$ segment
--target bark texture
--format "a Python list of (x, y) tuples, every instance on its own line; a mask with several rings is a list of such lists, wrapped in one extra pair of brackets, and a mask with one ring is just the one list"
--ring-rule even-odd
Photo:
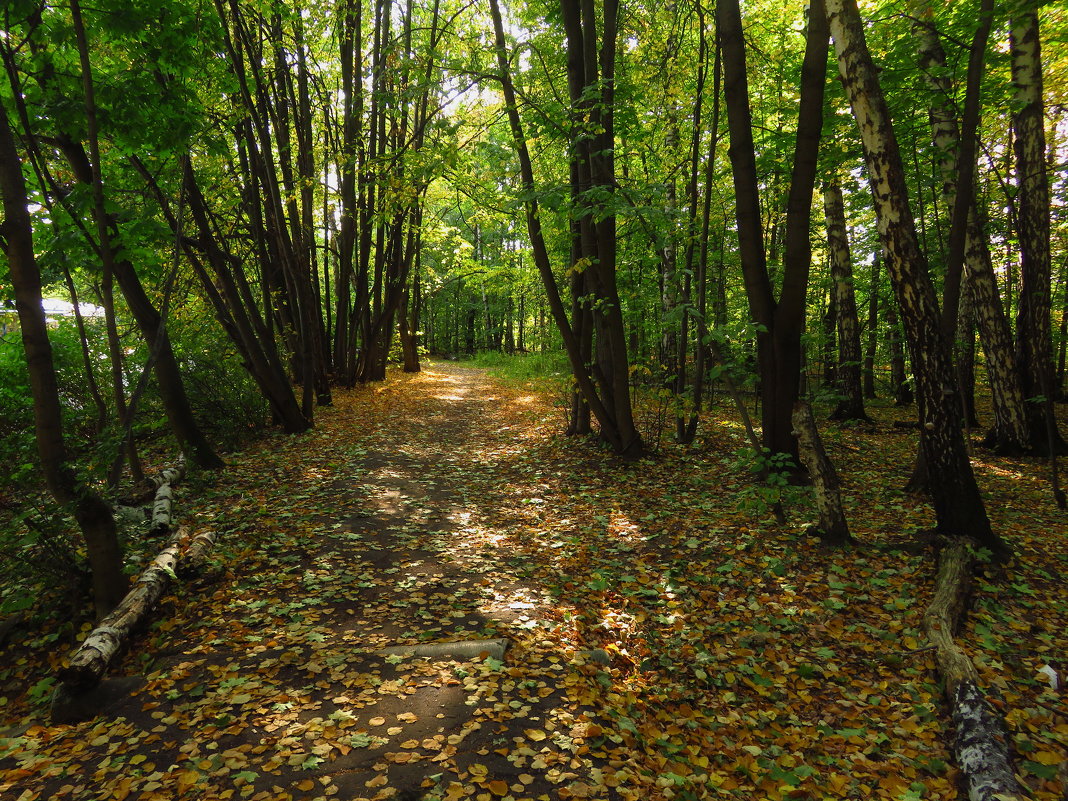
[(923, 628), (930, 643), (934, 646), (936, 663), (946, 697), (951, 707), (955, 731), (954, 755), (965, 777), (970, 801), (1015, 801), (1026, 797), (1016, 779), (1008, 749), (1009, 736), (1003, 721), (984, 698), (978, 686), (978, 675), (970, 659), (955, 642), (953, 635), (959, 625), (970, 589), (974, 565), (966, 539), (957, 539), (948, 543), (941, 551), (934, 595), (923, 617)]
[(159, 536), (165, 535), (170, 531), (172, 524), (173, 496), (173, 486), (185, 476), (185, 463), (183, 458), (176, 467), (165, 470), (155, 480), (159, 482), (154, 497), (152, 512), (152, 527), (153, 533)]
[(813, 484), (818, 515), (818, 522), (814, 532), (825, 542), (832, 545), (843, 545), (852, 542), (841, 499), (839, 477), (822, 444), (810, 405), (802, 399), (795, 403), (792, 418), (795, 433), (798, 439), (801, 459), (808, 471)]
[(1017, 178), (1017, 211), (1021, 269), (1017, 327), (1016, 360), (1025, 398), (1029, 400), (1046, 397), (1046, 402), (1028, 402), (1030, 441), (1035, 451), (1063, 453), (1068, 449), (1057, 428), (1049, 395), (1053, 386), (1051, 324), (1050, 199), (1044, 121), (1043, 82), (1037, 1), (1018, 0), (1011, 15), (1011, 50), (1015, 113), (1013, 117)]
[[(601, 434), (617, 453), (629, 456), (639, 455), (644, 447), (639, 433), (634, 424), (629, 398), (629, 369), (624, 369), (626, 362), (626, 346), (618, 297), (615, 286), (614, 249), (605, 255), (598, 252), (600, 273), (604, 278), (598, 292), (605, 303), (600, 340), (613, 351), (607, 356), (613, 373), (605, 373), (605, 359), (587, 357), (560, 295), (541, 225), (532, 163), (523, 130), (509, 64), (502, 18), (497, 0), (490, 1), (499, 74), (510, 128), (520, 164), (520, 175), (525, 197), (526, 222), (534, 261), (545, 289), (549, 308), (562, 338), (578, 388), (600, 428)], [(605, 47), (612, 38), (612, 48), (602, 47), (600, 62), (602, 73), (606, 65), (614, 64), (615, 4), (605, 11), (605, 21), (612, 28), (603, 35)], [(608, 186), (612, 161), (609, 161), (590, 171), (590, 180), (599, 186)], [(614, 219), (598, 226), (598, 241), (603, 238), (614, 246)], [(610, 79), (604, 75), (600, 98), (601, 105), (611, 105)], [(615, 141), (603, 133), (598, 139), (611, 148)], [(595, 40), (591, 38), (587, 44), (594, 48), (593, 65), (597, 64)], [(564, 10), (570, 13), (565, 2)], [(581, 51), (586, 54), (586, 44)]]
[(92, 575), (94, 603), (97, 616), (102, 617), (119, 602), (126, 590), (127, 580), (122, 570), (123, 559), (110, 506), (90, 488), (80, 483), (67, 463), (67, 451), (63, 433), (60, 398), (42, 302), (41, 277), (35, 257), (28, 197), (21, 169), (21, 162), (5, 109), (0, 103), (0, 191), (4, 212), (2, 239), (20, 323), (34, 406), (35, 437), (46, 485), (58, 503), (70, 506), (84, 538)]
[(68, 665), (59, 670), (58, 677), (61, 684), (53, 701), (53, 719), (62, 720), (67, 696), (76, 696), (91, 689), (100, 682), (111, 662), (125, 644), (132, 630), (142, 623), (169, 585), (174, 575), (181, 547), (181, 531), (168, 544), (142, 573), (133, 587), (118, 606), (94, 629), (71, 658)]
[[(942, 176), (945, 203), (953, 212), (947, 267), (953, 287), (960, 283), (958, 265), (963, 264), (963, 278), (967, 283), (986, 360), (988, 378), (992, 392), (994, 422), (983, 443), (1001, 455), (1020, 455), (1031, 449), (1026, 406), (1014, 359), (1014, 344), (995, 276), (983, 224), (976, 207), (974, 180), (975, 138), (979, 109), (978, 100), (992, 11), (984, 1), (969, 58), (965, 119), (960, 126), (951, 102), (953, 87), (948, 75), (946, 55), (932, 21), (931, 5), (923, 1), (914, 8), (914, 16), (920, 21), (916, 26), (920, 65), (932, 90), (930, 112), (932, 136)], [(950, 311), (947, 297), (942, 319), (948, 334)], [(961, 374), (961, 383), (967, 386), (967, 377)]]
[(838, 344), (838, 359), (835, 376), (841, 397), (831, 415), (832, 420), (870, 420), (865, 410), (862, 383), (862, 357), (859, 322), (854, 289), (852, 264), (847, 232), (842, 189), (837, 182), (831, 182), (824, 188), (824, 203), (826, 222), (828, 258), (831, 272)]
[(809, 16), (799, 102), (798, 125), (787, 209), (782, 286), (779, 298), (775, 298), (765, 249), (746, 67), (746, 48), (739, 0), (717, 0), (716, 17), (723, 54), (724, 95), (730, 136), (729, 154), (732, 170), (740, 257), (751, 319), (758, 324), (757, 349), (760, 374), (762, 442), (773, 453), (786, 453), (797, 460), (797, 444), (791, 421), (793, 403), (799, 396), (802, 353), (800, 339), (804, 326), (804, 311), (811, 259), (810, 218), (821, 132), (828, 46), (828, 33), (822, 0), (812, 0)]
[(968, 537), (1000, 559), (1008, 558), (1009, 547), (991, 528), (967, 453), (960, 423), (960, 411), (948, 349), (943, 334), (940, 312), (924, 255), (920, 250), (900, 153), (874, 63), (867, 47), (861, 19), (855, 0), (828, 0), (827, 12), (843, 83), (861, 134), (885, 260), (903, 320), (916, 382), (921, 454), (928, 470), (929, 487), (940, 533), (950, 537)]

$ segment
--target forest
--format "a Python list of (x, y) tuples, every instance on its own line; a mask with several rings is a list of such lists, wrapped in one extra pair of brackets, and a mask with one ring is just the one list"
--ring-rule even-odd
[(1068, 584), (1068, 504), (1062, 478), (1068, 422), (1068, 6), (1041, 0), (670, 0), (531, 0), (6, 0), (0, 7), (0, 791), (2, 799), (698, 799), (711, 798), (1068, 799)]

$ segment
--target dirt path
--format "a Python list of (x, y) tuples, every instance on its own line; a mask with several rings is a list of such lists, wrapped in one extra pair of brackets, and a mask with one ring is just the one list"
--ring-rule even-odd
[[(891, 424), (902, 412), (875, 404), (876, 432), (826, 426), (824, 439), (840, 469), (857, 548), (831, 552), (803, 533), (813, 517), (801, 498), (791, 499), (786, 527), (753, 508), (755, 486), (734, 454), (746, 438), (727, 404), (709, 413), (701, 444), (624, 464), (598, 451), (595, 443), (556, 437), (562, 420), (546, 398), (448, 363), (339, 396), (306, 436), (271, 435), (231, 458), (223, 475), (182, 487), (181, 521), (222, 535), (214, 564), (163, 602), (157, 619), (107, 684), (114, 698), (103, 715), (76, 726), (46, 726), (32, 697), (67, 649), (45, 666), (46, 638), (0, 655), (0, 799), (116, 799), (474, 799), (478, 801), (777, 799), (963, 799), (948, 746), (953, 738), (920, 627), (934, 577), (934, 555), (916, 546), (915, 532), (932, 526), (931, 509), (897, 489), (914, 460), (913, 442)], [(1068, 607), (1062, 576), (1068, 560), (1063, 516), (1050, 501), (1043, 462), (977, 458), (996, 529), (1011, 535), (1019, 556), (1004, 577), (981, 576), (967, 629), (961, 633), (987, 686), (1005, 705), (1020, 769), (1036, 799), (1063, 798), (1064, 696), (1036, 677), (1063, 665)], [(503, 659), (427, 660), (382, 651), (402, 644), (500, 639), (511, 643)], [(651, 432), (664, 417), (642, 409), (642, 431)]]
[[(195, 526), (218, 528), (224, 542), (216, 569), (166, 603), (160, 620), (108, 683), (116, 695), (103, 716), (73, 727), (34, 726), (8, 742), (0, 796), (13, 799), (166, 798), (487, 798), (588, 797), (592, 763), (587, 736), (601, 734), (590, 709), (580, 703), (600, 672), (552, 646), (547, 600), (518, 575), (523, 559), (502, 544), (498, 533), (481, 525), (487, 509), (502, 501), (506, 470), (532, 399), (495, 385), (479, 371), (438, 364), (421, 374), (339, 396), (336, 407), (321, 416), (315, 432), (299, 438), (274, 437), (235, 459), (211, 498), (197, 505)], [(475, 641), (503, 637), (511, 644), (503, 660), (480, 657), (461, 662), (382, 654), (385, 647), (433, 641)]]

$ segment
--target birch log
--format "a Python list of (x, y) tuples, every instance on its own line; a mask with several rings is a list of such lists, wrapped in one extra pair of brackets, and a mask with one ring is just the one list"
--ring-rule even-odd
[(158, 535), (168, 534), (172, 524), (173, 490), (172, 485), (178, 482), (185, 474), (185, 461), (181, 456), (177, 466), (165, 470), (151, 479), (156, 484), (156, 488), (152, 511), (152, 531)]
[(183, 577), (200, 567), (215, 544), (217, 533), (209, 530), (195, 536), (189, 546), (182, 560), (179, 571)]
[(184, 454), (180, 454), (176, 465), (166, 469), (154, 476), (146, 477), (145, 481), (150, 484), (153, 490), (157, 490), (162, 486), (176, 483), (184, 477), (186, 472), (186, 466)]
[[(183, 528), (156, 557), (142, 573), (135, 584), (122, 601), (90, 634), (71, 658), (69, 665), (57, 672), (60, 683), (57, 698), (63, 694), (75, 695), (90, 689), (100, 682), (110, 663), (126, 641), (131, 631), (141, 623), (169, 585), (174, 575), (184, 533)], [(53, 699), (53, 716), (57, 699)]]
[(978, 676), (972, 661), (955, 642), (953, 634), (958, 625), (970, 590), (973, 562), (966, 540), (953, 540), (941, 549), (934, 596), (922, 619), (924, 631), (935, 652), (936, 663), (952, 713), (956, 736), (954, 754), (966, 781), (970, 801), (1022, 801), (1026, 797), (1015, 777), (1008, 746), (1009, 738), (1002, 719), (984, 698), (978, 686)]
[[(153, 520), (153, 531), (158, 534), (164, 534), (169, 530), (171, 523), (171, 506), (173, 499), (173, 485), (178, 483), (186, 474), (186, 466), (184, 455), (179, 455), (176, 465), (162, 471), (155, 475), (145, 477), (142, 487), (147, 490), (140, 496), (121, 502), (115, 507), (115, 518), (126, 522), (139, 523), (149, 520)], [(150, 497), (153, 501), (151, 508), (144, 505)]]

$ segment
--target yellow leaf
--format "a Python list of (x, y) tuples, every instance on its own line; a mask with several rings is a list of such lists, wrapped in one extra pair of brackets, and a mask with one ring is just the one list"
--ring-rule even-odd
[(1044, 765), (1059, 765), (1061, 761), (1061, 757), (1056, 753), (1049, 751), (1039, 751), (1033, 755), (1033, 761), (1037, 762)]
[(365, 787), (371, 788), (384, 786), (388, 780), (386, 774), (379, 774), (379, 775), (365, 782)]
[(313, 790), (315, 786), (314, 782), (310, 779), (305, 779), (297, 783), (296, 787), (302, 791), (308, 791)]
[(132, 783), (132, 778), (127, 777), (122, 779), (116, 787), (111, 790), (111, 798), (115, 799), (115, 801), (125, 801), (130, 792), (130, 787)]
[(405, 712), (397, 715), (397, 719), (406, 723), (410, 723), (418, 721), (418, 716), (414, 714), (409, 712)]
[(377, 717), (371, 718), (368, 722), (369, 725), (374, 726), (380, 726), (385, 724), (387, 720), (383, 717), (379, 716)]
[(525, 733), (529, 739), (536, 741), (540, 741), (545, 740), (547, 735), (544, 731), (540, 730), (530, 729), (526, 729)]
[(191, 770), (186, 770), (179, 773), (177, 778), (178, 790), (183, 791), (187, 788), (197, 783), (201, 775), (197, 771)]
[(493, 780), (487, 784), (489, 790), (495, 795), (503, 797), (509, 793), (509, 786), (507, 782), (502, 780)]

